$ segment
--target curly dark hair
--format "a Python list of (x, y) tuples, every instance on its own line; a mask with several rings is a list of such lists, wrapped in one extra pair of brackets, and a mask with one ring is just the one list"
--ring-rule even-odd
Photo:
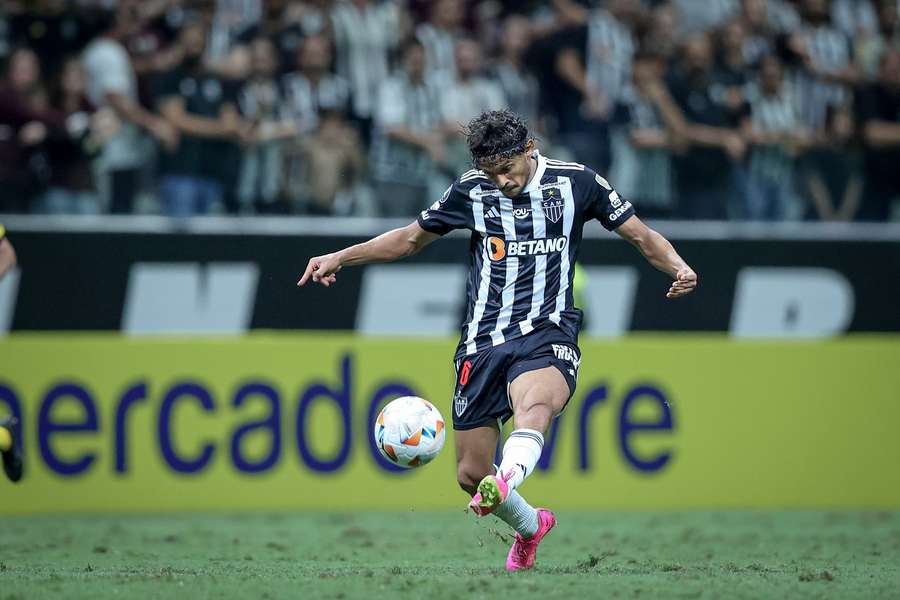
[(464, 127), (463, 132), (466, 137), (468, 146), (475, 164), (505, 159), (524, 152), (529, 137), (526, 123), (519, 115), (507, 109), (486, 112), (473, 119)]

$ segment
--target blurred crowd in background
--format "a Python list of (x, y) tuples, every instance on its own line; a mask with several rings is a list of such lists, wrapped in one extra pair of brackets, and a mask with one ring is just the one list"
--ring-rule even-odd
[(4, 0), (0, 6), (0, 212), (67, 214), (284, 214), (413, 216), (471, 164), (459, 126), (484, 110), (509, 107), (525, 116), (545, 155), (585, 163), (603, 174), (649, 218), (753, 220), (897, 220), (895, 202), (900, 196), (900, 24), (897, 0), (129, 0)]

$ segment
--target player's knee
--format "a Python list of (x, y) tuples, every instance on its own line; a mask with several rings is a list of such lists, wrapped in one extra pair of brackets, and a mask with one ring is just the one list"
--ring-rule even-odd
[(470, 495), (474, 495), (481, 480), (486, 476), (493, 473), (493, 467), (473, 464), (464, 462), (460, 462), (457, 467), (457, 478), (459, 486)]

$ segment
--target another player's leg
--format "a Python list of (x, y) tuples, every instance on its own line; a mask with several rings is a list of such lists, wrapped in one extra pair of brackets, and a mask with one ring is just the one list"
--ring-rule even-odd
[(6, 475), (11, 481), (16, 482), (21, 479), (23, 471), (23, 464), (20, 449), (17, 440), (18, 422), (14, 417), (9, 416), (0, 418), (0, 457), (2, 457), (3, 468)]
[(484, 512), (489, 512), (502, 503), (533, 471), (541, 455), (544, 441), (544, 433), (548, 430), (551, 420), (562, 411), (571, 394), (569, 385), (557, 367), (545, 367), (518, 375), (510, 384), (509, 393), (514, 413), (514, 429), (504, 445), (502, 459), (498, 472), (484, 478), (479, 484), (480, 506)]

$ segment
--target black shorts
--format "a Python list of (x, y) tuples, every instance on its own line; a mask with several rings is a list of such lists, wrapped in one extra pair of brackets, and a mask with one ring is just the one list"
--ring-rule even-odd
[(456, 360), (456, 387), (452, 405), (453, 427), (457, 430), (466, 430), (508, 420), (513, 414), (507, 386), (517, 377), (523, 373), (552, 366), (557, 368), (565, 378), (570, 390), (569, 399), (574, 394), (581, 354), (575, 340), (555, 326), (548, 326), (532, 332), (528, 335)]

